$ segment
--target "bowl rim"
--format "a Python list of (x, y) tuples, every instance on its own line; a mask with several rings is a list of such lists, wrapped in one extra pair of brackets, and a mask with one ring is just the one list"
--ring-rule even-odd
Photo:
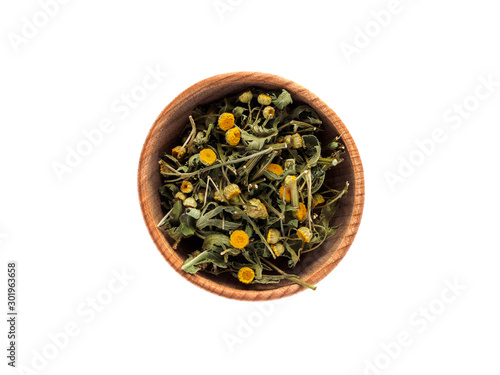
[[(258, 72), (241, 71), (215, 75), (201, 80), (185, 89), (168, 104), (155, 120), (147, 135), (142, 148), (138, 168), (137, 181), (139, 201), (143, 218), (151, 238), (164, 258), (176, 272), (193, 284), (209, 292), (231, 299), (250, 301), (266, 301), (291, 296), (308, 288), (295, 284), (291, 284), (267, 290), (250, 290), (238, 289), (224, 286), (196, 274), (192, 275), (181, 270), (182, 263), (166, 239), (154, 222), (147, 189), (148, 175), (147, 171), (149, 158), (148, 149), (150, 144), (154, 144), (155, 136), (164, 125), (160, 122), (168, 112), (180, 105), (181, 101), (202, 87), (223, 81), (233, 82), (237, 80), (244, 80), (249, 78), (283, 88), (293, 94), (300, 92), (300, 96), (307, 96), (310, 101), (314, 102), (316, 107), (321, 107), (321, 114), (330, 120), (341, 135), (352, 163), (352, 168), (354, 175), (354, 201), (348, 228), (343, 238), (339, 238), (340, 243), (338, 247), (321, 267), (305, 281), (314, 284), (326, 277), (338, 264), (343, 258), (353, 242), (359, 228), (364, 206), (364, 178), (362, 162), (356, 144), (344, 124), (332, 109), (311, 91), (292, 81), (273, 74)], [(249, 83), (249, 87), (254, 86), (259, 87), (258, 83)]]

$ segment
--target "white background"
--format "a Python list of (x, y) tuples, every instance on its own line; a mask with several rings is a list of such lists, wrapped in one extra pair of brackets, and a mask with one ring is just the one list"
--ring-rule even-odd
[[(500, 87), (480, 88), (481, 99), (472, 98), (482, 79), (500, 82), (499, 9), (493, 0), (457, 1), (403, 0), (382, 28), (374, 23), (375, 15), (389, 8), (389, 1), (220, 1), (229, 8), (216, 11), (213, 0), (169, 1), (72, 1), (44, 16), (39, 1), (3, 2), (0, 8), (1, 41), (0, 78), (1, 111), (0, 160), (2, 181), (0, 199), (0, 303), (6, 311), (7, 262), (14, 259), (18, 266), (18, 366), (25, 366), (21, 374), (135, 374), (172, 373), (249, 374), (262, 373), (379, 374), (442, 374), (499, 373), (498, 357), (500, 328), (498, 212), (500, 208), (498, 171), (499, 113)], [(193, 286), (172, 270), (157, 251), (143, 224), (136, 191), (136, 170), (143, 141), (156, 116), (180, 92), (200, 80), (219, 73), (245, 70), (279, 74), (312, 90), (338, 113), (352, 134), (360, 150), (366, 177), (366, 206), (359, 233), (346, 258), (314, 291), (306, 291), (275, 304), (261, 305), (224, 299)], [(104, 119), (112, 120), (112, 130), (60, 180), (52, 166), (64, 162), (69, 148), (75, 149), (85, 138), (82, 131), (96, 129)], [(169, 72), (130, 113), (118, 112), (112, 105), (138, 87), (150, 69)], [(440, 128), (447, 138), (423, 157), (415, 142), (430, 138)], [(392, 190), (386, 178), (411, 157), (420, 164), (405, 174)], [(78, 332), (54, 351), (49, 334), (57, 335), (72, 321)], [(19, 373), (6, 365), (7, 325), (2, 323), (0, 373)], [(105, 292), (117, 272), (133, 276), (115, 293)], [(91, 316), (88, 298), (112, 296), (112, 301)], [(442, 118), (466, 101), (468, 112), (453, 121)], [(35, 17), (40, 26), (36, 35), (24, 25)], [(345, 42), (358, 49), (348, 59), (342, 50)], [(391, 345), (405, 331), (407, 346)], [(464, 287), (454, 293), (447, 289), (450, 282)], [(368, 43), (358, 32), (367, 28), (371, 34)], [(36, 353), (45, 353), (52, 358), (42, 363)], [(265, 317), (256, 306), (270, 311)], [(244, 331), (248, 321), (256, 327)], [(426, 319), (421, 308), (430, 308)], [(33, 371), (34, 359), (40, 371)]]

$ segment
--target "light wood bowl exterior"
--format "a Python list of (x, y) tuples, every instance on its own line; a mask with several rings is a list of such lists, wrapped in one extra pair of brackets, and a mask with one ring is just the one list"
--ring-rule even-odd
[(138, 173), (138, 185), (140, 205), (147, 228), (158, 249), (167, 262), (188, 281), (210, 292), (232, 299), (258, 301), (277, 299), (295, 294), (307, 288), (292, 283), (244, 285), (230, 275), (215, 276), (201, 271), (194, 275), (182, 271), (181, 267), (188, 254), (193, 251), (193, 239), (183, 240), (176, 250), (171, 247), (172, 240), (161, 230), (155, 226), (164, 215), (160, 203), (160, 196), (158, 189), (162, 184), (158, 161), (161, 153), (170, 150), (178, 144), (178, 138), (188, 122), (188, 117), (197, 105), (209, 103), (228, 95), (238, 94), (251, 87), (259, 87), (270, 90), (279, 90), (283, 88), (290, 92), (294, 101), (306, 104), (315, 109), (323, 122), (325, 130), (320, 136), (320, 140), (324, 144), (340, 134), (347, 150), (342, 163), (330, 170), (326, 182), (332, 187), (342, 189), (347, 179), (350, 185), (347, 197), (340, 200), (340, 206), (333, 220), (332, 225), (342, 224), (336, 234), (315, 251), (305, 254), (297, 266), (288, 272), (299, 275), (304, 281), (315, 285), (333, 270), (344, 257), (351, 245), (359, 227), (364, 205), (364, 180), (362, 163), (355, 143), (347, 129), (336, 113), (314, 94), (296, 83), (275, 75), (253, 72), (236, 72), (214, 76), (199, 82), (185, 90), (168, 105), (155, 121), (145, 141), (140, 158)]

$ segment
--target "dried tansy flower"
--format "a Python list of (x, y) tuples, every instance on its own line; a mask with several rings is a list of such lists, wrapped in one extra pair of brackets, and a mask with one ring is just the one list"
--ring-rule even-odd
[(188, 197), (183, 201), (183, 205), (187, 207), (195, 208), (197, 207), (197, 203), (195, 199), (192, 197)]
[(224, 188), (224, 194), (226, 198), (228, 200), (233, 198), (237, 196), (242, 192), (237, 184), (230, 184)]
[(247, 284), (251, 283), (254, 279), (255, 277), (255, 273), (252, 268), (246, 267), (242, 267), (238, 272), (238, 278), (240, 282)]
[(262, 105), (266, 105), (267, 106), (271, 104), (272, 100), (270, 96), (264, 94), (260, 94), (258, 97), (258, 103)]
[(297, 236), (305, 242), (310, 242), (310, 241), (312, 238), (312, 233), (310, 229), (306, 227), (302, 227), (297, 230)]
[(279, 230), (272, 228), (268, 230), (267, 241), (270, 244), (275, 244), (279, 241), (280, 237), (281, 234), (280, 234)]
[(180, 188), (181, 192), (187, 194), (191, 193), (193, 190), (193, 186), (191, 182), (189, 181), (183, 181)]
[(197, 195), (198, 199), (198, 201), (202, 204), (204, 203), (205, 199), (205, 197), (206, 191), (202, 190), (204, 191), (199, 191)]
[(186, 195), (185, 194), (181, 192), (177, 192), (175, 195), (175, 199), (183, 201), (186, 199)]
[(302, 138), (299, 133), (296, 133), (291, 136), (291, 144), (294, 149), (302, 148), (303, 147), (303, 143)]
[(185, 155), (186, 151), (182, 146), (177, 146), (172, 149), (172, 156), (180, 160)]
[(283, 186), (281, 186), (279, 190), (279, 193), (280, 199), (284, 199), (287, 203), (291, 201), (291, 193), (290, 188), (286, 188)]
[(220, 128), (224, 131), (226, 131), (232, 128), (235, 124), (235, 119), (233, 114), (231, 113), (224, 113), (219, 117), (218, 122), (218, 124)]
[(308, 212), (306, 207), (304, 203), (300, 202), (299, 203), (299, 207), (298, 212), (297, 210), (295, 214), (296, 218), (300, 221), (303, 221), (306, 217)]
[(325, 203), (325, 198), (320, 194), (314, 194), (313, 197), (313, 203), (314, 207), (315, 207), (324, 203)]
[(283, 173), (283, 169), (280, 165), (271, 163), (267, 166), (267, 170), (268, 170), (279, 176), (281, 176)]
[(264, 118), (273, 118), (275, 113), (275, 109), (274, 108), (270, 106), (266, 106), (263, 110), (263, 114)]
[(252, 100), (253, 96), (253, 95), (251, 91), (247, 91), (239, 96), (239, 101), (246, 104), (247, 103), (248, 103)]
[[(317, 137), (317, 132), (321, 130), (321, 121), (315, 111), (307, 105), (293, 102), (290, 94), (285, 90), (271, 92), (250, 88), (239, 95), (228, 97), (196, 108), (186, 122), (186, 130), (179, 135), (178, 146), (159, 156), (160, 172), (164, 179), (160, 192), (165, 215), (158, 225), (174, 242), (174, 249), (184, 238), (193, 237), (194, 247), (181, 268), (190, 273), (204, 272), (216, 275), (228, 273), (244, 284), (278, 283), (286, 279), (315, 290), (316, 288), (293, 274), (293, 269), (302, 258), (307, 256), (335, 233), (337, 228), (330, 225), (336, 206), (347, 193), (348, 182), (342, 190), (331, 189), (324, 184), (326, 173), (340, 163), (345, 149), (339, 137), (322, 145)], [(287, 259), (290, 272), (282, 270), (274, 263), (276, 258)]]
[(236, 230), (231, 234), (230, 239), (230, 244), (234, 247), (238, 249), (241, 249), (248, 245), (249, 241), (249, 238), (247, 234), (242, 230)]
[(285, 251), (284, 246), (280, 243), (276, 243), (278, 244), (271, 245), (271, 249), (272, 249), (276, 257), (277, 257), (281, 256), (284, 252)]
[(217, 157), (214, 151), (208, 148), (206, 149), (201, 150), (200, 155), (200, 161), (205, 165), (209, 166), (213, 164), (216, 161)]
[(288, 186), (289, 185), (293, 183), (295, 180), (296, 182), (297, 176), (291, 175), (289, 175), (285, 177), (284, 184)]
[(279, 194), (280, 198), (285, 200), (287, 202), (291, 202), (291, 188), (288, 186), (291, 184), (295, 181), (297, 177), (292, 175), (287, 175), (284, 181), (284, 186), (281, 186), (279, 190)]
[(247, 215), (251, 218), (256, 219), (265, 219), (269, 216), (266, 207), (259, 199), (253, 198), (251, 199), (250, 199), (247, 205), (245, 205)]
[(239, 144), (241, 137), (241, 133), (239, 129), (240, 128), (234, 127), (226, 131), (225, 138), (227, 143), (232, 146), (235, 146)]
[(221, 202), (225, 201), (224, 200), (221, 193), (219, 191), (215, 191), (214, 194), (214, 200)]

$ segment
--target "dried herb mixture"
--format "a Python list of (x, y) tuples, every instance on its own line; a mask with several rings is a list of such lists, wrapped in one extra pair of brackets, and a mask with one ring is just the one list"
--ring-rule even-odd
[(159, 161), (161, 174), (166, 180), (160, 191), (166, 214), (158, 224), (175, 242), (175, 248), (184, 237), (199, 236), (201, 246), (189, 255), (182, 267), (184, 271), (193, 274), (200, 271), (214, 274), (229, 273), (245, 284), (278, 283), (285, 279), (313, 289), (316, 288), (295, 275), (277, 267), (276, 259), (285, 257), (289, 268), (293, 269), (304, 254), (313, 251), (334, 234), (337, 228), (329, 226), (339, 199), (346, 195), (349, 183), (340, 191), (329, 188), (324, 183), (326, 171), (339, 164), (344, 150), (339, 137), (323, 147), (316, 135), (322, 131), (322, 123), (315, 111), (307, 105), (295, 105), (288, 91), (270, 92), (259, 89), (251, 89), (239, 95), (197, 107), (189, 118), (189, 122), (176, 147), (162, 154)]

